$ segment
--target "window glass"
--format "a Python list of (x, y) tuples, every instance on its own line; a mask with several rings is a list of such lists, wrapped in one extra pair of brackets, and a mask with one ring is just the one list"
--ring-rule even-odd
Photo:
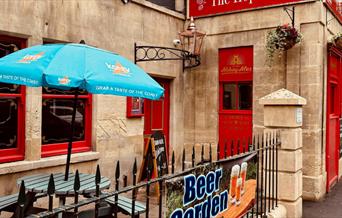
[[(25, 124), (24, 120), (25, 106), (24, 90), (25, 90), (22, 86), (4, 83), (0, 83), (0, 158), (0, 162), (8, 162), (20, 160), (24, 160), (24, 138)], [(17, 38), (4, 35), (0, 35), (0, 58), (5, 56), (24, 47), (25, 47), (26, 41), (25, 39)]]
[(242, 110), (252, 110), (252, 84), (250, 83), (242, 83), (240, 84), (239, 85), (239, 109)]
[(20, 87), (19, 85), (9, 84), (4, 83), (0, 83), (0, 93), (20, 93)]
[(223, 84), (223, 109), (226, 110), (232, 110), (236, 109), (236, 84)]
[[(70, 133), (70, 127), (72, 119), (73, 105), (73, 99), (43, 99), (42, 118), (42, 144), (63, 143), (69, 141)], [(85, 134), (85, 100), (78, 100), (76, 113), (75, 122), (74, 136), (73, 141), (77, 141), (84, 140)]]
[(175, 10), (175, 0), (146, 0), (153, 3), (167, 8), (173, 10)]
[(18, 113), (18, 109), (17, 102), (15, 99), (5, 98), (0, 98), (0, 149), (16, 148), (17, 146), (17, 140), (18, 136), (17, 135)]

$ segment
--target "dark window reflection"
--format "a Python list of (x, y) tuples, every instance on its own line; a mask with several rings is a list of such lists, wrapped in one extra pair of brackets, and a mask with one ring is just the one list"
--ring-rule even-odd
[[(75, 91), (73, 90), (63, 90), (46, 87), (43, 87), (43, 94), (47, 94), (60, 95), (74, 95), (75, 93)], [(89, 93), (85, 90), (78, 90), (78, 94), (81, 95), (85, 95)]]
[[(0, 149), (17, 148), (17, 142), (18, 134), (17, 130), (18, 120), (18, 104), (17, 106), (18, 99), (7, 96), (0, 97)], [(5, 41), (0, 40), (0, 58), (5, 56), (19, 49), (19, 46), (11, 42)], [(0, 94), (7, 94), (20, 93), (20, 86), (18, 85), (8, 84), (4, 83), (0, 83)]]
[(252, 110), (252, 84), (248, 83), (249, 84), (239, 84), (239, 109), (242, 110)]
[(236, 109), (236, 84), (223, 84), (223, 109), (228, 110), (232, 110)]
[[(43, 99), (42, 118), (42, 144), (48, 144), (68, 142), (70, 135), (70, 127), (72, 118), (73, 106), (73, 99)], [(76, 114), (75, 121), (75, 125), (74, 136), (73, 141), (77, 141), (84, 140), (85, 134), (85, 100), (79, 99), (78, 101)]]
[(17, 102), (13, 99), (0, 99), (0, 149), (15, 148), (17, 147), (17, 131), (18, 111)]
[(0, 93), (20, 93), (20, 86), (18, 85), (4, 83), (0, 83)]

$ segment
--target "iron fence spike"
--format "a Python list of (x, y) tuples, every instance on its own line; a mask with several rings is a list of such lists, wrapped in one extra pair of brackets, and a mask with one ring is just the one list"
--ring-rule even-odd
[(48, 195), (53, 195), (55, 191), (55, 186), (53, 174), (51, 174), (49, 180), (47, 192)]
[(120, 161), (117, 161), (115, 175), (116, 180), (118, 180), (120, 176)]
[(21, 181), (20, 189), (18, 197), (18, 205), (24, 205), (26, 201), (25, 185), (24, 180)]
[(80, 181), (79, 172), (80, 171), (76, 170), (74, 182), (74, 191), (77, 192), (80, 188)]
[(99, 165), (97, 165), (95, 178), (95, 182), (96, 186), (98, 184), (100, 184), (101, 180), (101, 176), (100, 169)]

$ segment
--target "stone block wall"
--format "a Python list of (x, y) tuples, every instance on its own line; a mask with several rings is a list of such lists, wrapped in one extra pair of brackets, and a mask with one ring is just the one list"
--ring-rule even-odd
[(193, 103), (192, 110), (196, 114), (185, 125), (185, 142), (197, 141), (218, 141), (218, 83), (218, 49), (223, 48), (246, 46), (253, 46), (254, 50), (253, 85), (253, 133), (261, 133), (264, 127), (263, 117), (264, 113), (262, 107), (256, 102), (259, 98), (281, 88), (285, 88), (307, 99), (308, 104), (303, 107), (303, 173), (303, 199), (319, 200), (325, 193), (326, 176), (325, 161), (325, 143), (326, 73), (327, 42), (330, 37), (341, 30), (341, 26), (336, 20), (326, 23), (326, 17), (334, 17), (327, 9), (322, 2), (317, 1), (296, 5), (295, 20), (295, 26), (303, 34), (303, 41), (279, 57), (275, 57), (271, 68), (266, 65), (266, 54), (265, 43), (267, 32), (279, 25), (292, 22), (284, 11), (282, 6), (260, 10), (206, 17), (197, 19), (197, 25), (207, 32), (207, 35), (203, 50), (202, 65), (191, 70), (191, 84), (195, 87), (188, 99)]
[[(3, 17), (0, 21), (0, 34), (9, 35), (27, 38), (29, 46), (40, 44), (45, 40), (55, 40), (67, 42), (78, 42), (83, 39), (87, 44), (115, 52), (133, 61), (134, 55), (134, 43), (141, 45), (151, 45), (173, 47), (172, 42), (183, 29), (185, 16), (179, 12), (173, 11), (144, 0), (133, 0), (127, 5), (118, 0), (105, 0), (101, 1), (93, 0), (54, 1), (16, 0), (5, 0), (0, 2), (0, 12)], [(117, 96), (93, 95), (92, 130), (92, 152), (72, 155), (72, 161), (77, 160), (72, 169), (80, 168), (81, 172), (95, 172), (95, 167), (97, 163), (101, 165), (102, 175), (113, 178), (115, 170), (115, 164), (117, 160), (121, 161), (121, 173), (130, 176), (135, 156), (139, 165), (143, 155), (143, 140), (144, 118), (126, 118), (126, 98)], [(46, 165), (47, 158), (41, 158), (41, 122), (42, 92), (41, 88), (28, 88), (26, 90), (26, 148), (25, 161), (4, 164), (0, 164), (0, 184), (14, 184), (4, 189), (0, 189), (0, 195), (16, 192), (15, 180), (24, 175), (39, 172), (64, 171), (65, 156), (57, 156), (58, 161), (54, 158)], [(171, 79), (171, 94), (170, 123), (172, 130), (170, 136), (170, 149), (183, 150), (183, 123), (177, 120), (183, 120), (183, 96), (184, 76), (181, 66), (181, 61), (166, 61), (159, 63), (151, 63), (139, 64), (144, 70), (154, 76)], [(182, 11), (184, 7), (184, 0), (177, 1), (176, 10)], [(18, 165), (18, 170), (8, 170)]]

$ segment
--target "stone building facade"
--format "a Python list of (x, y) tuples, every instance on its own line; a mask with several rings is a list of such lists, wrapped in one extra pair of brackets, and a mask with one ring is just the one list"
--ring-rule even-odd
[[(291, 22), (283, 9), (284, 5), (273, 6), (200, 17), (196, 19), (196, 26), (207, 34), (202, 50), (201, 66), (183, 71), (181, 61), (171, 61), (138, 63), (141, 67), (153, 77), (167, 82), (170, 87), (169, 122), (169, 153), (174, 149), (179, 164), (183, 148), (190, 151), (194, 143), (211, 143), (216, 145), (219, 141), (219, 103), (220, 93), (219, 70), (219, 51), (223, 49), (248, 47), (252, 48), (253, 63), (251, 121), (254, 134), (259, 133), (263, 130), (263, 107), (258, 103), (258, 99), (281, 88), (285, 88), (307, 99), (307, 104), (303, 108), (303, 155), (296, 158), (303, 158), (303, 199), (318, 200), (325, 194), (327, 189), (326, 148), (328, 49), (328, 40), (335, 34), (342, 31), (341, 24), (332, 12), (320, 1), (291, 2), (295, 7), (295, 26), (303, 34), (303, 41), (280, 57), (275, 58), (272, 67), (266, 66), (265, 43), (267, 32), (282, 24)], [(187, 16), (180, 12), (185, 11), (183, 0), (175, 1), (174, 11), (145, 0), (132, 0), (127, 5), (117, 0), (104, 0), (36, 1), (32, 0), (20, 1), (5, 0), (0, 2), (0, 12), (5, 19), (0, 19), (0, 35), (24, 39), (28, 46), (49, 42), (79, 42), (82, 38), (87, 44), (113, 51), (134, 61), (134, 44), (174, 47), (173, 42), (188, 24)], [(140, 163), (143, 155), (144, 134), (144, 117), (130, 118), (126, 116), (126, 97), (93, 95), (91, 99), (91, 142), (89, 151), (73, 154), (72, 159), (72, 168), (87, 173), (95, 172), (95, 164), (100, 163), (103, 175), (113, 178), (115, 162), (121, 160), (122, 174), (129, 175), (135, 157)], [(25, 100), (25, 127), (24, 154), (24, 158), (15, 162), (4, 161), (0, 165), (0, 186), (6, 188), (0, 189), (0, 195), (15, 192), (15, 180), (21, 176), (40, 172), (57, 172), (64, 169), (65, 156), (57, 155), (42, 158), (42, 111), (43, 89), (26, 87)], [(342, 169), (342, 161), (339, 159), (339, 168)]]

